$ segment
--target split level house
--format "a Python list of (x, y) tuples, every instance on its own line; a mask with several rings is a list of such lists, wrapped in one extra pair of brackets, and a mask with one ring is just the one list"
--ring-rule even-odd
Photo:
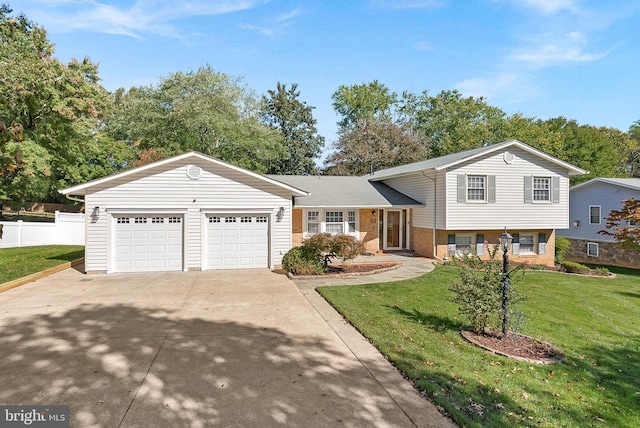
[[(569, 211), (570, 215), (570, 224), (568, 229), (559, 230), (557, 235), (569, 239), (571, 245), (565, 256), (567, 260), (585, 263), (605, 264), (636, 268), (640, 268), (640, 251), (620, 248), (612, 236), (602, 235), (597, 232), (606, 229), (606, 219), (612, 210), (621, 210), (624, 200), (631, 198), (640, 200), (640, 178), (595, 178), (572, 187), (571, 186)], [(630, 224), (620, 223), (620, 227), (626, 227)]]
[(514, 236), (512, 255), (516, 261), (553, 265), (556, 230), (569, 228), (569, 177), (587, 171), (514, 140), (380, 171), (363, 177), (261, 175), (195, 152), (187, 153), (62, 190), (66, 196), (85, 199), (86, 227), (85, 270), (90, 273), (247, 268), (272, 268), (280, 264), (284, 254), (313, 234), (326, 232), (350, 234), (364, 242), (368, 253), (400, 251), (441, 259), (471, 251), (487, 258), (486, 244), (494, 245), (505, 228)]

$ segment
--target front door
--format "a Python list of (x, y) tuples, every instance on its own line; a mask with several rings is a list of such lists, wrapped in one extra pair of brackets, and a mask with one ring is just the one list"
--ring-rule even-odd
[(389, 250), (402, 249), (402, 227), (401, 216), (402, 212), (399, 210), (387, 210), (385, 213), (385, 220), (384, 235), (385, 249)]

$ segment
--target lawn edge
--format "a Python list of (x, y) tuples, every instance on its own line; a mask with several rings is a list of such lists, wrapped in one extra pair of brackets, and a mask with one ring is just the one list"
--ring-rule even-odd
[(78, 265), (84, 262), (84, 257), (78, 259), (45, 269), (45, 270), (16, 279), (2, 284), (0, 284), (0, 293), (20, 286), (37, 280), (61, 271)]

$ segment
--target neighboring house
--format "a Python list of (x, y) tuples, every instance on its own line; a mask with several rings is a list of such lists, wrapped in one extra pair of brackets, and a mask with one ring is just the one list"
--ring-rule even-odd
[(367, 252), (409, 251), (422, 256), (442, 258), (472, 250), (485, 258), (484, 242), (495, 244), (506, 226), (514, 238), (513, 259), (553, 265), (555, 230), (569, 227), (569, 176), (587, 172), (515, 140), (380, 171), (361, 177), (307, 176), (264, 176), (197, 153), (188, 153), (63, 190), (64, 195), (84, 196), (87, 215), (85, 269), (89, 272), (117, 272), (272, 267), (281, 263), (282, 256), (293, 246), (300, 245), (306, 237), (322, 232), (350, 234), (365, 242)]
[(595, 178), (570, 188), (570, 229), (558, 231), (558, 235), (570, 239), (571, 246), (565, 257), (569, 260), (573, 261), (623, 266), (636, 268), (640, 267), (640, 251), (620, 249), (617, 245), (613, 237), (599, 234), (598, 231), (605, 229), (606, 219), (612, 210), (618, 210), (622, 208), (623, 200), (631, 198), (640, 199), (640, 178)]

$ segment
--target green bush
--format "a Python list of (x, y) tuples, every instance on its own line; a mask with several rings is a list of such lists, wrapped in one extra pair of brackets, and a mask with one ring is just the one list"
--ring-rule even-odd
[[(491, 256), (491, 260), (483, 262), (481, 269), (476, 269), (466, 266), (460, 268), (459, 281), (455, 281), (449, 289), (454, 295), (451, 300), (458, 305), (458, 310), (460, 314), (469, 320), (472, 330), (478, 334), (482, 334), (487, 327), (499, 326), (502, 312), (501, 306), (502, 300), (502, 264), (499, 260), (495, 260), (495, 251)], [(526, 300), (526, 296), (519, 294), (516, 285), (524, 277), (524, 265), (519, 265), (510, 271), (510, 287), (508, 298), (510, 310), (513, 310), (513, 306)]]
[(592, 270), (587, 266), (574, 262), (566, 261), (562, 263), (562, 266), (566, 272), (571, 273), (585, 274), (589, 274)]
[(561, 237), (556, 237), (555, 242), (555, 264), (562, 265), (566, 253), (570, 247), (570, 242), (568, 239)]
[(321, 274), (323, 270), (322, 262), (315, 253), (308, 248), (304, 247), (294, 247), (285, 254), (282, 260), (282, 268), (288, 272), (297, 275), (314, 275)]

